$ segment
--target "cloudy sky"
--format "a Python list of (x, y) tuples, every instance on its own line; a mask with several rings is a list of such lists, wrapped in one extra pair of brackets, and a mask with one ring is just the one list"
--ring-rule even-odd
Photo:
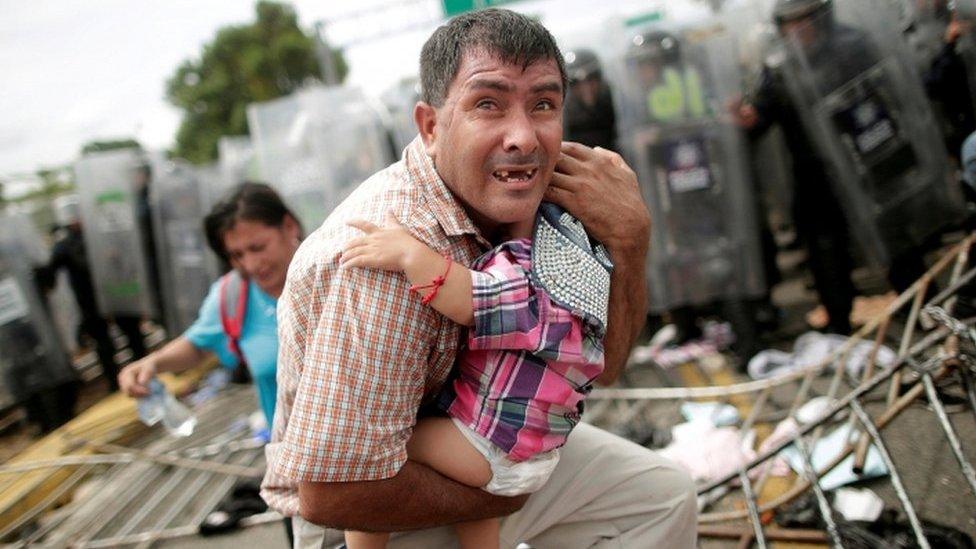
[[(81, 145), (89, 140), (133, 136), (150, 148), (169, 147), (179, 122), (179, 113), (164, 100), (164, 82), (182, 60), (195, 56), (220, 26), (246, 22), (253, 18), (253, 3), (248, 0), (87, 0), (78, 3), (67, 0), (0, 0), (0, 64), (5, 76), (0, 91), (0, 178), (11, 178), (44, 167), (66, 164), (76, 157)], [(351, 67), (349, 81), (376, 95), (402, 76), (415, 72), (419, 48), (434, 26), (422, 23), (438, 19), (441, 12), (439, 0), (298, 0), (292, 2), (305, 29), (322, 20), (338, 20), (329, 30), (336, 43), (346, 46), (346, 55)], [(664, 0), (534, 0), (510, 5), (517, 10), (540, 16), (556, 36), (569, 35), (613, 13), (630, 14), (664, 4)], [(388, 38), (365, 39), (379, 30), (394, 29), (409, 22), (416, 30), (391, 34)]]

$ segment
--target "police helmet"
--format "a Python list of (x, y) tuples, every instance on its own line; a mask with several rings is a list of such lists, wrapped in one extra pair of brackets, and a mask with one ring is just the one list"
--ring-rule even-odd
[(75, 193), (70, 195), (63, 195), (54, 199), (52, 203), (56, 223), (61, 226), (67, 226), (81, 221), (79, 198)]
[(568, 77), (571, 84), (592, 78), (601, 79), (601, 66), (597, 57), (593, 51), (585, 48), (580, 48), (567, 51), (564, 55), (566, 71)]
[(831, 7), (831, 0), (777, 0), (773, 8), (772, 16), (774, 21), (777, 25), (811, 16), (830, 9)]
[(629, 56), (642, 60), (653, 60), (661, 64), (672, 64), (680, 62), (680, 45), (678, 37), (666, 31), (660, 30), (652, 30), (634, 36), (630, 48)]

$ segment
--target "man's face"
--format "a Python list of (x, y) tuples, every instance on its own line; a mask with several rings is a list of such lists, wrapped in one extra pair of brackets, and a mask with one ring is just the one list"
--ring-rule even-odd
[(659, 62), (651, 58), (647, 59), (641, 59), (637, 64), (637, 71), (639, 80), (644, 90), (648, 90), (659, 83), (661, 70)]
[[(451, 84), (444, 104), (437, 109), (422, 104), (418, 106), (418, 123), (427, 148), (442, 179), (464, 206), (474, 222), (484, 231), (493, 232), (513, 223), (533, 218), (549, 182), (559, 155), (562, 136), (562, 79), (555, 60), (540, 60), (526, 67), (507, 64), (486, 53), (474, 51), (465, 53), (456, 76)], [(427, 119), (421, 112), (429, 108)]]

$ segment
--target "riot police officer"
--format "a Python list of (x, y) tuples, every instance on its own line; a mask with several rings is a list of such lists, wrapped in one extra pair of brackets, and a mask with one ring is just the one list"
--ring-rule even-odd
[(593, 147), (597, 146), (610, 150), (616, 151), (616, 116), (610, 88), (603, 78), (601, 66), (597, 56), (589, 49), (582, 48), (567, 51), (564, 56), (570, 86), (567, 94), (564, 112), (565, 139)]
[(741, 358), (748, 359), (758, 348), (758, 335), (751, 303), (765, 294), (753, 187), (746, 157), (747, 149), (743, 132), (721, 115), (721, 102), (738, 93), (740, 80), (732, 35), (728, 33), (678, 33), (668, 29), (650, 28), (634, 35), (624, 59), (626, 79), (621, 82), (621, 141), (624, 152), (633, 162), (644, 197), (656, 222), (648, 262), (648, 275), (653, 313), (666, 313), (679, 330), (679, 340), (698, 337), (697, 317), (717, 306), (723, 316), (733, 324)]
[(957, 159), (964, 140), (976, 129), (976, 120), (969, 71), (976, 70), (976, 66), (967, 66), (975, 61), (966, 49), (961, 43), (972, 33), (975, 14), (969, 13), (965, 10), (955, 9), (944, 32), (942, 46), (931, 62), (924, 76), (924, 81), (927, 94), (940, 109), (944, 125), (943, 131), (950, 156)]
[(81, 315), (81, 328), (95, 343), (97, 353), (104, 377), (111, 391), (118, 390), (117, 377), (119, 368), (115, 358), (116, 349), (110, 336), (109, 326), (98, 306), (87, 257), (77, 200), (73, 195), (56, 199), (54, 204), (56, 217), (59, 225), (63, 228), (62, 237), (54, 243), (48, 264), (38, 269), (44, 275), (39, 278), (45, 281), (46, 290), (53, 288), (56, 273), (63, 268), (68, 273), (69, 281)]
[(852, 266), (848, 235), (853, 235), (869, 263), (888, 268), (888, 280), (897, 291), (905, 291), (925, 270), (921, 252), (927, 241), (960, 218), (962, 199), (946, 177), (946, 154), (916, 71), (898, 28), (885, 18), (885, 3), (873, 0), (847, 0), (845, 15), (857, 23), (855, 28), (835, 20), (832, 0), (777, 0), (773, 15), (784, 42), (764, 70), (763, 81), (752, 104), (740, 104), (733, 110), (740, 124), (757, 134), (776, 121), (783, 129), (795, 161), (795, 224), (807, 247), (818, 293), (830, 316), (829, 330), (847, 333), (854, 290), (849, 277)]
[(55, 330), (41, 290), (44, 285), (44, 273), (37, 268), (31, 269), (31, 246), (24, 231), (17, 229), (18, 222), (13, 215), (0, 212), (0, 225), (6, 229), (0, 232), (0, 405), (20, 404), (24, 407), (29, 421), (38, 425), (42, 434), (57, 428), (72, 418), (80, 384), (78, 376)]
[[(799, 236), (807, 251), (816, 289), (829, 315), (828, 331), (846, 335), (851, 329), (849, 318), (856, 289), (850, 279), (853, 263), (849, 250), (849, 237), (846, 220), (840, 206), (840, 201), (829, 181), (827, 167), (802, 121), (796, 105), (786, 87), (783, 75), (774, 65), (768, 64), (764, 67), (759, 87), (750, 103), (743, 103), (733, 112), (739, 124), (748, 130), (755, 139), (776, 123), (780, 125), (792, 156), (794, 181), (794, 222)], [(773, 17), (781, 36), (795, 36), (799, 43), (825, 62), (836, 54), (841, 44), (854, 44), (855, 51), (870, 51), (866, 37), (856, 30), (837, 25), (833, 20), (831, 3), (823, 0), (777, 0), (773, 10)], [(860, 65), (835, 63), (838, 79), (855, 74)], [(835, 61), (850, 58), (845, 56), (834, 57)], [(828, 32), (838, 40), (829, 40)]]

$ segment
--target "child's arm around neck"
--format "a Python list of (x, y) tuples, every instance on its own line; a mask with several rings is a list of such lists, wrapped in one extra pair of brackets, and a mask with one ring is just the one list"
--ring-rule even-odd
[(382, 228), (363, 220), (351, 220), (349, 225), (362, 230), (364, 235), (350, 240), (344, 248), (341, 261), (344, 267), (360, 267), (402, 272), (423, 300), (437, 311), (459, 324), (470, 327), (474, 324), (473, 313), (472, 280), (469, 269), (455, 263), (449, 258), (442, 256), (406, 231), (393, 214), (387, 214), (386, 226)]

